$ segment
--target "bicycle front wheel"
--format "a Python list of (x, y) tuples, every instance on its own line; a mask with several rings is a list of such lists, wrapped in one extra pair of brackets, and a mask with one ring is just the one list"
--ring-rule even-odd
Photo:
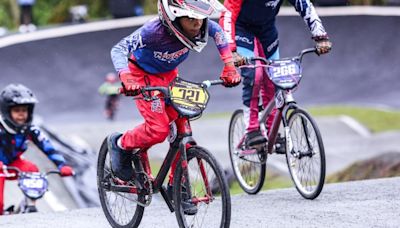
[(232, 166), (234, 173), (239, 184), (244, 191), (249, 194), (255, 194), (259, 192), (263, 186), (265, 178), (266, 170), (266, 163), (261, 164), (257, 153), (249, 154), (245, 154), (244, 139), (246, 130), (243, 110), (236, 110), (231, 118), (229, 129), (229, 153)]
[(135, 202), (144, 202), (144, 194), (131, 193), (112, 191), (111, 189), (111, 185), (122, 185), (119, 180), (112, 175), (110, 167), (111, 165), (107, 142), (106, 138), (102, 144), (98, 157), (97, 172), (97, 182), (100, 201), (104, 213), (111, 226), (115, 228), (126, 228), (137, 227), (140, 223), (144, 212), (144, 208)]
[(305, 111), (301, 109), (296, 109), (290, 114), (288, 123), (289, 125), (289, 132), (293, 148), (289, 151), (290, 148), (287, 149), (286, 157), (289, 170), (293, 181), (299, 193), (306, 199), (315, 199), (321, 192), (324, 184), (326, 167), (324, 147), (321, 135), (316, 123), (310, 115)]
[[(205, 149), (197, 146), (189, 148), (187, 154), (188, 166), (187, 164), (188, 178), (184, 173), (180, 162), (174, 174), (174, 197), (176, 218), (180, 227), (221, 227), (226, 228), (230, 226), (231, 212), (231, 205), (229, 189), (226, 178), (217, 160)], [(195, 207), (190, 214), (185, 211), (181, 202), (185, 203), (189, 202)], [(190, 186), (190, 190), (191, 194), (188, 194), (187, 186)]]

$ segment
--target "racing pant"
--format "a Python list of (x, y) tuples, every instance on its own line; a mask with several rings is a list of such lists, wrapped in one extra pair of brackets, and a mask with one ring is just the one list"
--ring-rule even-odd
[[(169, 133), (169, 124), (178, 118), (178, 113), (172, 106), (166, 105), (162, 95), (157, 91), (153, 91), (151, 95), (158, 95), (161, 99), (150, 101), (146, 101), (142, 99), (138, 99), (135, 101), (137, 107), (145, 122), (131, 130), (126, 131), (122, 136), (121, 141), (122, 147), (128, 150), (132, 150), (138, 148), (143, 148), (147, 149), (156, 144), (161, 143), (165, 140)], [(153, 75), (147, 73), (135, 65), (130, 63), (129, 66), (130, 70), (136, 81), (141, 85), (168, 87), (171, 82), (177, 77), (178, 73), (177, 69), (164, 73)], [(172, 176), (178, 160), (175, 159), (172, 165), (170, 179), (170, 183), (172, 180)]]
[[(37, 166), (31, 162), (22, 158), (20, 155), (18, 158), (8, 165), (9, 166), (13, 166), (19, 168), (21, 171), (26, 172), (37, 172), (39, 171)], [(8, 180), (14, 180), (18, 178), (16, 177), (7, 177), (7, 178), (3, 176), (3, 169), (0, 169), (0, 215), (4, 214), (3, 213), (4, 201), (4, 193), (5, 181)], [(7, 171), (10, 173), (15, 173), (15, 171)]]
[[(258, 120), (260, 99), (261, 96), (262, 106), (265, 108), (270, 101), (274, 98), (275, 89), (273, 84), (267, 76), (264, 68), (258, 67), (260, 68), (241, 68), (241, 75), (243, 78), (243, 83), (242, 98), (244, 109), (243, 107), (247, 133), (248, 132), (259, 130), (259, 124)], [(236, 26), (236, 41), (238, 54), (244, 57), (253, 57), (255, 56), (268, 57), (268, 59), (278, 59), (279, 57), (278, 39), (271, 40), (267, 31), (263, 30), (254, 29), (250, 31), (239, 23)], [(267, 128), (270, 128), (271, 125), (275, 116), (276, 110), (274, 109), (267, 120)], [(259, 65), (264, 63), (258, 62)]]

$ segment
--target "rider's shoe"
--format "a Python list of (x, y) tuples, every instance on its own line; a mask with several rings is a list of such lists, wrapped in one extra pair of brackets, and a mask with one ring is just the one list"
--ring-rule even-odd
[(118, 133), (112, 133), (112, 134), (108, 136), (107, 140), (109, 153), (110, 153), (111, 166), (111, 170), (113, 174), (123, 181), (127, 181), (131, 180), (134, 173), (134, 171), (132, 165), (132, 153), (128, 151), (122, 149), (117, 145), (117, 141), (122, 134)]
[(267, 139), (262, 135), (260, 130), (255, 130), (257, 131), (253, 131), (249, 132), (246, 134), (245, 143), (247, 147), (251, 148), (258, 145), (263, 144), (267, 142)]
[(276, 139), (275, 146), (275, 152), (278, 154), (286, 154), (286, 141), (285, 137), (282, 137), (279, 133)]
[[(188, 200), (190, 200), (185, 187), (182, 186), (182, 193), (181, 205), (183, 209), (185, 215), (194, 215), (196, 214), (198, 210), (196, 205), (192, 202)], [(167, 189), (167, 194), (170, 200), (173, 200), (173, 186), (172, 186), (168, 184)]]

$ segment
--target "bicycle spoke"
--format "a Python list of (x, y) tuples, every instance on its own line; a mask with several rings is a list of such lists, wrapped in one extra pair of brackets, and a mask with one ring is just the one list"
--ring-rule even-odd
[(287, 152), (287, 158), (290, 172), (296, 187), (303, 196), (311, 199), (316, 197), (322, 189), (325, 172), (325, 161), (323, 156), (322, 158), (323, 148), (320, 144), (321, 139), (319, 133), (317, 133), (315, 124), (311, 120), (309, 116), (303, 111), (296, 110), (291, 115), (289, 121), (290, 131), (293, 147), (293, 151)]

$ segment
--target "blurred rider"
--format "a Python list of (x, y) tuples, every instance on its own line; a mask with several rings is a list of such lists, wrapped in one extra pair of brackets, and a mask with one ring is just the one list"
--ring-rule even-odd
[(107, 119), (112, 120), (114, 119), (115, 113), (118, 105), (119, 97), (119, 88), (121, 84), (117, 77), (117, 75), (113, 72), (111, 72), (107, 74), (105, 78), (105, 82), (99, 87), (98, 92), (102, 95), (106, 95), (105, 108), (105, 114), (107, 118)]
[[(0, 215), (3, 214), (4, 201), (3, 200), (4, 186), (6, 178), (2, 175), (4, 171), (3, 165), (18, 167), (22, 172), (38, 172), (38, 167), (33, 163), (27, 160), (23, 157), (23, 153), (27, 150), (28, 145), (28, 141), (33, 142), (38, 148), (44, 152), (47, 156), (58, 168), (62, 176), (70, 176), (74, 173), (72, 168), (66, 164), (64, 157), (56, 151), (50, 142), (37, 126), (32, 125), (33, 113), (35, 105), (38, 101), (32, 91), (23, 85), (19, 84), (10, 84), (3, 89), (0, 93), (0, 180)], [(29, 212), (37, 212), (36, 207), (32, 207)], [(15, 180), (17, 177), (7, 178), (7, 180)], [(11, 173), (15, 171), (7, 171)]]

